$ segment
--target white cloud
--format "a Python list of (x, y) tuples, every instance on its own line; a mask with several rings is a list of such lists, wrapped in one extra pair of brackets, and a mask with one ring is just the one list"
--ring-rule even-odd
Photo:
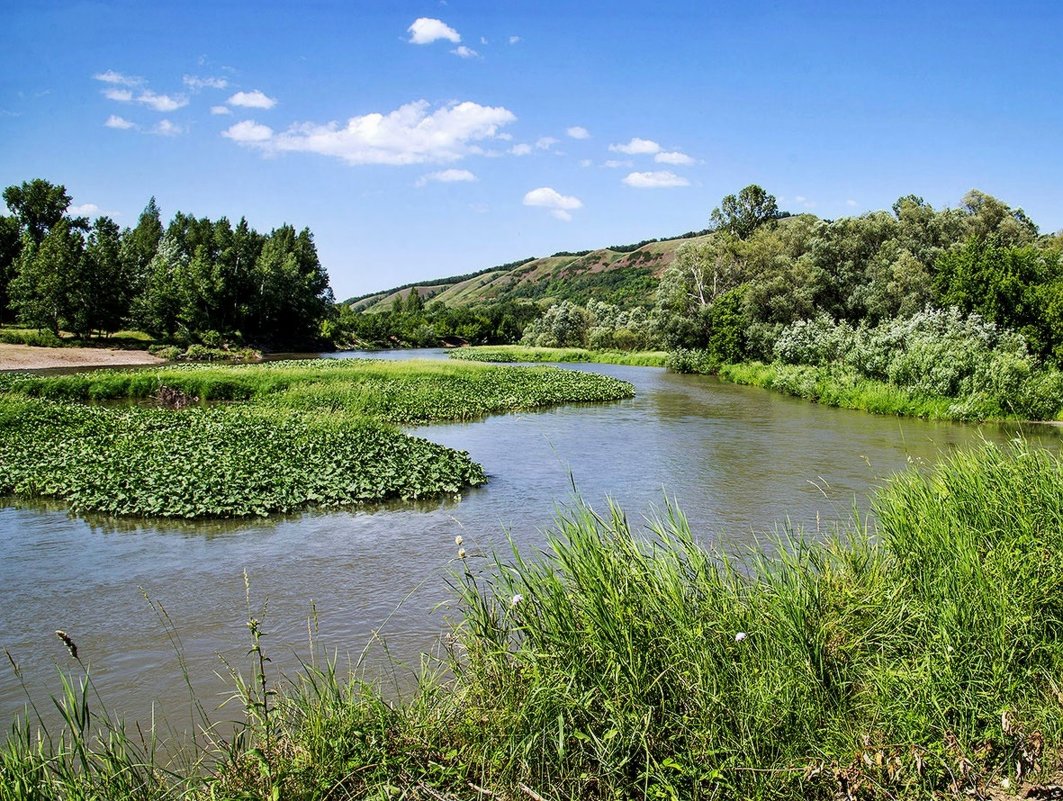
[(276, 105), (277, 101), (258, 90), (250, 92), (237, 92), (228, 99), (227, 103), (233, 106), (248, 108), (265, 109), (271, 109)]
[(151, 131), (151, 133), (164, 136), (176, 136), (184, 133), (184, 128), (175, 124), (171, 121), (167, 119), (162, 119)]
[(487, 38), (481, 35), (480, 39), (480, 43), (485, 46), (489, 43)]
[(512, 141), (513, 137), (512, 134), (506, 133), (498, 133), (495, 138), (502, 141)]
[(294, 125), (284, 132), (277, 132), (248, 120), (233, 126), (224, 133), (230, 139), (271, 152), (311, 152), (340, 159), (352, 165), (369, 164), (401, 165), (456, 161), (470, 154), (484, 154), (475, 143), (496, 136), (499, 127), (514, 122), (517, 117), (506, 108), (482, 106), (470, 101), (446, 105), (429, 113), (429, 103), (423, 100), (407, 104), (387, 114), (374, 113), (350, 118), (342, 127), (337, 121), (325, 124), (305, 123)]
[(135, 98), (137, 102), (147, 106), (158, 112), (168, 112), (176, 110), (188, 105), (188, 99), (183, 96), (178, 96), (172, 97), (168, 95), (159, 95), (150, 90), (145, 90)]
[(121, 102), (130, 102), (133, 97), (132, 91), (128, 89), (109, 88), (103, 91), (105, 97), (111, 100)]
[(461, 45), (450, 52), (462, 58), (474, 58), (478, 56), (478, 52), (464, 45)]
[(521, 143), (513, 146), (509, 151), (512, 155), (521, 156), (529, 155), (532, 151), (531, 145)]
[(584, 140), (590, 138), (590, 134), (588, 130), (581, 126), (573, 126), (566, 129), (566, 134), (571, 138), (579, 140)]
[(100, 212), (100, 208), (95, 204), (91, 203), (87, 203), (75, 206), (71, 206), (68, 210), (72, 216), (86, 216), (86, 217), (98, 214)]
[(134, 128), (135, 124), (128, 120), (118, 115), (110, 115), (104, 124), (107, 127), (122, 130), (126, 130)]
[(461, 169), (449, 169), (441, 171), (427, 174), (418, 179), (415, 186), (422, 187), (426, 185), (430, 182), (451, 183), (456, 182), (474, 182), (478, 180), (476, 176), (470, 171)]
[(584, 168), (588, 168), (593, 165), (593, 161), (589, 159), (584, 159), (579, 162), (580, 166)]
[(623, 179), (622, 183), (635, 188), (668, 188), (689, 186), (688, 180), (669, 171), (653, 171), (651, 172), (632, 172)]
[(136, 76), (127, 76), (112, 70), (108, 70), (105, 72), (96, 74), (93, 76), (95, 80), (107, 83), (128, 86), (137, 86), (143, 83), (143, 79)]
[(428, 44), (441, 39), (445, 39), (455, 44), (460, 42), (461, 38), (457, 31), (447, 25), (440, 20), (431, 18), (418, 18), (407, 29), (410, 34), (409, 43), (421, 45)]
[(609, 151), (621, 153), (628, 155), (650, 155), (655, 154), (661, 151), (660, 145), (654, 141), (635, 137), (631, 139), (627, 144), (614, 144), (609, 146)]
[(853, 199), (847, 199), (846, 202), (846, 206), (851, 207), (849, 208), (854, 208), (858, 206), (858, 202)]
[(612, 169), (623, 168), (628, 168), (633, 166), (634, 162), (630, 160), (608, 160), (603, 163), (604, 167)]
[(548, 150), (560, 141), (555, 138), (547, 136), (537, 140), (535, 147), (541, 150)]
[(688, 166), (695, 163), (695, 159), (684, 153), (677, 151), (671, 151), (669, 152), (660, 152), (656, 154), (654, 158), (655, 162), (678, 166)]
[(224, 89), (228, 87), (228, 82), (225, 78), (211, 77), (202, 77), (186, 75), (183, 78), (183, 83), (191, 89), (195, 91), (201, 90), (205, 88), (218, 89)]
[(210, 113), (213, 115), (228, 115), (233, 112), (226, 106), (222, 105), (215, 105), (210, 108)]
[(510, 45), (514, 45), (520, 42), (522, 37), (513, 35), (509, 37), (508, 41)]
[(221, 135), (241, 144), (261, 144), (269, 142), (274, 137), (274, 132), (270, 127), (256, 123), (252, 120), (245, 120), (231, 126)]
[(551, 187), (541, 187), (527, 192), (522, 200), (525, 206), (548, 208), (553, 216), (564, 221), (571, 221), (572, 217), (570, 211), (582, 208), (583, 204), (579, 199), (573, 196), (564, 196)]

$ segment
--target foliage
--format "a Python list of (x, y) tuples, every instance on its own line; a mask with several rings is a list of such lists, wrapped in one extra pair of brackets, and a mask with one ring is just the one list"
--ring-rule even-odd
[(722, 199), (720, 207), (715, 208), (711, 215), (712, 226), (718, 230), (723, 230), (740, 239), (747, 239), (759, 226), (778, 218), (779, 214), (776, 198), (768, 193), (760, 186), (753, 184), (741, 189), (737, 196), (729, 194)]
[(234, 229), (226, 218), (214, 221), (178, 213), (164, 230), (154, 197), (142, 213), (135, 228), (122, 231), (106, 216), (92, 222), (67, 215), (70, 198), (64, 188), (39, 179), (6, 189), (4, 195), (14, 216), (0, 218), (0, 317), (10, 308), (22, 323), (58, 334), (62, 327), (85, 339), (96, 333), (112, 333), (133, 322), (151, 334), (192, 344), (214, 331), (228, 341), (250, 341), (273, 347), (308, 348), (320, 346), (322, 326), (335, 315), (327, 274), (319, 261), (311, 233), (283, 225), (264, 237), (241, 220)]
[[(602, 401), (631, 396), (631, 386), (604, 376), (547, 368), (525, 369), (426, 363), (334, 360), (215, 367), (189, 365), (130, 371), (103, 371), (54, 376), (0, 375), (0, 494), (66, 499), (75, 510), (125, 515), (195, 517), (228, 517), (294, 510), (309, 505), (329, 506), (448, 493), (486, 481), (483, 471), (464, 454), (401, 433), (392, 427), (438, 420), (469, 419), (495, 412), (530, 409), (576, 401)], [(86, 405), (85, 401), (147, 401), (139, 405)], [(216, 400), (242, 401), (234, 404), (207, 405)]]
[(453, 359), (472, 361), (498, 363), (519, 362), (584, 363), (596, 363), (619, 364), (633, 366), (665, 366), (667, 354), (662, 351), (628, 351), (590, 350), (578, 348), (551, 348), (531, 347), (519, 345), (487, 346), (460, 348), (449, 351), (448, 356)]
[(103, 713), (104, 735), (95, 740), (88, 725), (90, 697), (69, 686), (59, 708), (69, 710), (61, 735), (36, 738), (28, 721), (18, 721), (0, 757), (4, 798), (287, 798), (463, 798), (467, 797), (876, 799), (997, 797), (1004, 779), (1020, 784), (1051, 774), (1060, 750), (1063, 715), (1055, 678), (1063, 669), (1063, 468), (1057, 455), (1018, 443), (1008, 450), (990, 446), (950, 456), (932, 470), (908, 469), (873, 498), (874, 524), (856, 519), (820, 543), (790, 532), (775, 537), (770, 550), (733, 555), (702, 549), (680, 511), (671, 508), (646, 531), (636, 531), (617, 507), (601, 515), (582, 505), (561, 513), (543, 551), (479, 557), (460, 548), (454, 578), (455, 618), (442, 663), (428, 662), (416, 685), (399, 698), (357, 676), (340, 674), (334, 661), (313, 662), (280, 693), (264, 656), (261, 619), (250, 611), (252, 677), (237, 684), (248, 717), (232, 742), (208, 745), (189, 769), (165, 771), (160, 753), (142, 748)]

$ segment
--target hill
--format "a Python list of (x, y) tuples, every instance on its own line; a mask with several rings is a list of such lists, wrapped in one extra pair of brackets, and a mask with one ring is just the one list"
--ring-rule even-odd
[(438, 300), (450, 307), (467, 306), (489, 301), (567, 299), (582, 304), (592, 298), (625, 306), (646, 305), (651, 302), (658, 277), (672, 262), (679, 247), (706, 238), (707, 232), (689, 232), (671, 239), (653, 240), (575, 253), (562, 252), (546, 257), (526, 259), (460, 276), (405, 285), (382, 292), (348, 299), (345, 303), (355, 311), (375, 312), (390, 309), (395, 299), (405, 299), (415, 288), (423, 301)]

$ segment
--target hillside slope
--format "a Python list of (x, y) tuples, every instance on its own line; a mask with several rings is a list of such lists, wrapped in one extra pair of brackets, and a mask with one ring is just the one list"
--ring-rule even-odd
[(593, 299), (629, 306), (650, 304), (659, 277), (672, 262), (680, 246), (705, 240), (707, 235), (702, 233), (630, 246), (611, 247), (580, 253), (565, 253), (513, 263), (455, 279), (443, 279), (413, 286), (406, 286), (346, 301), (353, 310), (371, 312), (389, 309), (396, 298), (406, 298), (414, 288), (424, 301), (439, 300), (450, 306), (463, 306), (498, 300), (545, 300), (565, 298), (580, 303)]

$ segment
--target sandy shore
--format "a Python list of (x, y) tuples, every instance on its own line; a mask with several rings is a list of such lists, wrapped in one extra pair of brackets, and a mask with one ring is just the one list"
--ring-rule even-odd
[(0, 343), (0, 370), (20, 370), (50, 368), (65, 368), (131, 365), (150, 365), (162, 363), (163, 360), (139, 350), (118, 350), (98, 348), (80, 348), (74, 347), (52, 348)]

